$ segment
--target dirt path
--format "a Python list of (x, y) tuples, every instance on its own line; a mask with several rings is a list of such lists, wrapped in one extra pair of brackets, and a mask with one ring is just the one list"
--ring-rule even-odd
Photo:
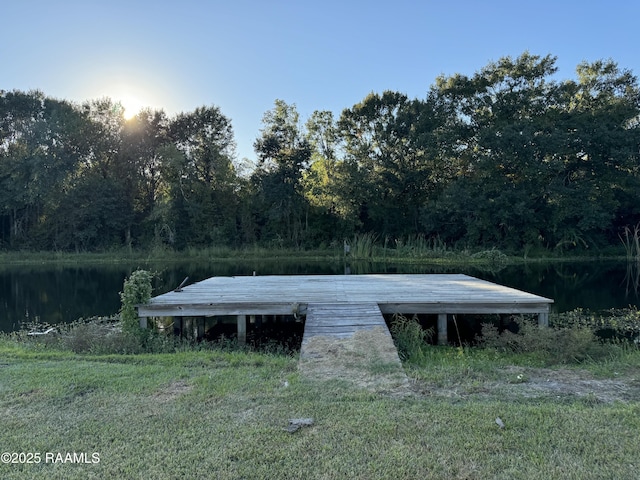
[(418, 395), (456, 398), (475, 397), (498, 398), (505, 400), (514, 400), (526, 398), (552, 398), (560, 400), (582, 399), (594, 403), (604, 403), (636, 401), (640, 398), (640, 372), (636, 375), (626, 375), (611, 379), (597, 379), (589, 371), (574, 369), (554, 369), (519, 367), (512, 366), (498, 370), (498, 379), (479, 381), (477, 379), (444, 386), (424, 381), (413, 383), (414, 390)]
[(414, 380), (408, 378), (399, 359), (397, 351), (389, 334), (380, 328), (358, 331), (353, 337), (344, 339), (321, 336), (312, 338), (306, 348), (304, 357), (300, 359), (298, 368), (305, 377), (317, 380), (339, 380), (377, 393), (396, 396), (427, 396), (455, 398), (482, 397), (489, 399), (514, 400), (526, 398), (552, 398), (560, 400), (582, 399), (589, 402), (602, 403), (637, 401), (640, 397), (640, 372), (617, 376), (612, 379), (598, 379), (586, 370), (563, 368), (555, 369), (520, 367), (513, 366), (500, 369), (495, 374), (471, 378), (461, 378), (444, 385), (426, 380)]

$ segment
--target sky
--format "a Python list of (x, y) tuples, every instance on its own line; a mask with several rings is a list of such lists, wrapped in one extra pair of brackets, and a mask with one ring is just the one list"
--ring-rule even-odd
[(609, 58), (640, 76), (637, 29), (640, 5), (636, 0), (538, 0), (534, 3), (499, 0), (418, 1), (338, 0), (307, 1), (255, 0), (183, 0), (170, 2), (161, 0), (0, 0), (0, 90), (40, 90), (50, 97), (78, 102), (107, 97), (123, 103), (129, 115), (144, 107), (162, 109), (170, 116), (214, 104), (233, 122), (238, 158), (254, 159), (253, 142), (259, 136), (264, 113), (273, 108), (276, 98), (297, 106), (303, 124), (315, 110), (332, 110), (337, 118), (341, 111), (362, 101), (370, 92), (397, 91), (414, 98), (424, 98), (438, 75), (473, 74), (491, 62), (525, 53), (557, 56), (558, 79), (574, 78), (577, 64)]

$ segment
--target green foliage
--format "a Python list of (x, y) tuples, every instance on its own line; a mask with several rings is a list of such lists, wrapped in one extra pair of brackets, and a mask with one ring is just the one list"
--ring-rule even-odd
[(578, 64), (575, 79), (556, 80), (556, 57), (525, 54), (503, 58), (486, 65), (473, 75), (440, 76), (422, 99), (412, 99), (399, 92), (372, 93), (343, 111), (337, 120), (330, 111), (315, 111), (303, 127), (295, 105), (279, 100), (264, 116), (262, 128), (254, 144), (257, 160), (252, 172), (238, 170), (232, 124), (215, 105), (168, 118), (162, 111), (145, 111), (126, 122), (120, 107), (108, 98), (77, 105), (49, 98), (41, 92), (0, 92), (0, 248), (92, 251), (139, 247), (160, 250), (254, 245), (308, 249), (337, 242), (356, 234), (386, 239), (385, 250), (390, 246), (414, 256), (431, 256), (437, 249), (431, 238), (450, 248), (512, 252), (566, 252), (622, 247), (630, 260), (639, 257), (638, 234), (631, 226), (639, 224), (640, 88), (636, 77), (610, 60)]
[(302, 180), (312, 155), (311, 146), (298, 125), (299, 116), (295, 105), (289, 105), (281, 100), (276, 100), (274, 108), (265, 114), (260, 137), (253, 144), (258, 157), (259, 163), (251, 178), (254, 188), (252, 199), (261, 229), (261, 237), (266, 240), (287, 246), (301, 246), (307, 238), (308, 228), (305, 216), (308, 212), (308, 206), (302, 190)]
[(178, 248), (182, 249), (188, 246), (204, 246), (236, 238), (236, 217), (238, 213), (238, 203), (237, 194), (239, 181), (235, 173), (232, 161), (235, 151), (232, 126), (229, 119), (223, 115), (218, 107), (199, 107), (194, 112), (178, 114), (169, 127), (172, 144), (163, 150), (167, 160), (164, 166), (169, 195), (167, 199), (168, 205), (165, 220), (175, 234), (175, 243)]
[(481, 260), (488, 262), (491, 266), (504, 266), (508, 261), (508, 257), (504, 253), (499, 250), (495, 249), (486, 250), (474, 253), (471, 256), (472, 259)]
[(586, 309), (578, 308), (574, 310), (558, 314), (553, 314), (550, 318), (550, 324), (559, 328), (587, 328), (592, 330), (602, 337), (622, 341), (633, 341), (637, 346), (640, 339), (640, 312), (637, 307), (631, 307), (620, 309), (610, 309), (599, 312), (592, 312)]
[(137, 338), (133, 335), (124, 333), (118, 319), (81, 319), (70, 323), (58, 325), (55, 332), (30, 338), (22, 335), (23, 340), (40, 345), (48, 349), (65, 350), (80, 354), (109, 354), (114, 353), (123, 354), (142, 353), (142, 348)]
[(399, 314), (395, 314), (391, 322), (391, 326), (390, 330), (401, 360), (410, 363), (420, 363), (425, 357), (423, 349), (434, 334), (433, 329), (423, 329), (416, 317), (408, 318)]
[(140, 327), (136, 306), (147, 303), (151, 297), (153, 287), (152, 286), (153, 273), (140, 269), (135, 271), (124, 281), (123, 290), (120, 294), (121, 300), (121, 308), (120, 313), (123, 333), (141, 339), (145, 333)]
[[(437, 236), (430, 238), (423, 234), (416, 234), (398, 238), (393, 242), (395, 247), (393, 252), (396, 256), (421, 258), (428, 257), (443, 257), (452, 253), (445, 243)], [(392, 243), (387, 240), (387, 243)]]
[(545, 328), (539, 327), (536, 323), (519, 318), (515, 320), (517, 333), (510, 330), (500, 331), (495, 324), (484, 323), (478, 343), (481, 347), (493, 349), (503, 353), (534, 354), (548, 364), (564, 364), (579, 363), (589, 360), (605, 359), (611, 356), (616, 348), (612, 345), (604, 343), (598, 339), (592, 328), (585, 326)]

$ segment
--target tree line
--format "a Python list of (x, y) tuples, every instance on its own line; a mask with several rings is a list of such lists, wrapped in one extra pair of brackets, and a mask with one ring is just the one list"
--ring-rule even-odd
[(278, 99), (265, 116), (254, 146), (257, 161), (249, 172), (238, 167), (231, 121), (215, 106), (206, 106), (170, 118), (161, 110), (145, 110), (125, 121), (121, 105), (107, 98), (77, 104), (48, 97), (40, 91), (0, 91), (0, 249), (92, 251), (122, 247), (183, 249), (189, 247), (262, 245), (284, 247), (311, 248), (335, 243), (359, 233), (370, 233), (389, 243), (417, 237), (464, 248), (537, 249), (598, 248), (619, 244), (623, 228), (640, 223), (640, 91), (636, 76), (609, 60), (577, 65), (577, 79), (557, 80), (556, 57), (524, 54), (516, 58), (505, 57), (470, 75), (439, 76), (423, 98), (411, 99), (399, 92), (372, 93), (336, 118), (331, 111), (315, 111), (303, 125), (295, 106)]

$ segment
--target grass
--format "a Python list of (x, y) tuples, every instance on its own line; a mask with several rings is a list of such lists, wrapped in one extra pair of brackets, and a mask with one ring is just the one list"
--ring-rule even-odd
[(250, 246), (243, 248), (217, 247), (201, 248), (190, 248), (183, 251), (165, 250), (137, 250), (119, 249), (103, 252), (85, 252), (73, 253), (69, 252), (31, 251), (12, 251), (0, 252), (0, 265), (42, 265), (47, 264), (72, 265), (95, 264), (107, 265), (130, 264), (134, 262), (182, 262), (192, 260), (236, 261), (246, 259), (262, 259), (266, 257), (281, 260), (301, 259), (312, 260), (338, 260), (342, 253), (335, 249), (320, 249), (308, 250), (281, 248), (265, 248), (257, 246)]
[[(637, 433), (640, 426), (640, 403), (636, 401), (609, 403), (551, 396), (510, 400), (497, 394), (450, 396), (422, 394), (401, 398), (373, 394), (339, 381), (313, 382), (299, 376), (296, 357), (225, 351), (187, 351), (169, 354), (112, 355), (77, 355), (0, 338), (0, 409), (4, 423), (0, 432), (0, 452), (98, 452), (98, 464), (0, 464), (0, 479), (171, 478), (297, 478), (324, 479), (328, 478), (547, 479), (635, 478), (638, 472)], [(493, 380), (506, 365), (531, 364), (531, 357), (502, 355), (494, 351), (431, 347), (420, 365), (406, 367), (417, 385), (438, 383), (445, 389), (462, 385), (471, 393), (477, 385)], [(602, 376), (614, 371), (637, 375), (640, 365), (637, 352), (629, 351), (626, 355), (610, 359), (606, 368), (593, 366)], [(283, 430), (290, 418), (314, 418), (314, 424), (291, 434)], [(507, 427), (500, 429), (494, 421), (499, 415)]]
[(254, 260), (301, 261), (342, 262), (346, 259), (351, 262), (389, 262), (407, 264), (463, 265), (487, 266), (492, 269), (500, 268), (507, 264), (543, 262), (565, 262), (638, 259), (637, 250), (631, 258), (628, 249), (637, 247), (638, 237), (623, 239), (620, 247), (606, 252), (593, 252), (589, 255), (577, 253), (571, 254), (565, 252), (559, 255), (556, 251), (539, 251), (536, 256), (514, 252), (508, 255), (496, 249), (473, 251), (464, 247), (454, 247), (447, 245), (438, 238), (428, 238), (418, 235), (395, 239), (388, 237), (381, 238), (371, 233), (363, 233), (346, 240), (351, 250), (345, 257), (342, 243), (338, 242), (330, 246), (309, 249), (288, 247), (252, 245), (236, 248), (224, 246), (214, 246), (199, 248), (190, 248), (180, 251), (168, 249), (143, 249), (139, 250), (123, 248), (100, 252), (20, 251), (0, 251), (0, 266), (31, 265), (129, 265), (136, 262), (149, 263), (160, 262), (164, 264), (176, 262), (197, 261), (236, 262), (242, 260)]

